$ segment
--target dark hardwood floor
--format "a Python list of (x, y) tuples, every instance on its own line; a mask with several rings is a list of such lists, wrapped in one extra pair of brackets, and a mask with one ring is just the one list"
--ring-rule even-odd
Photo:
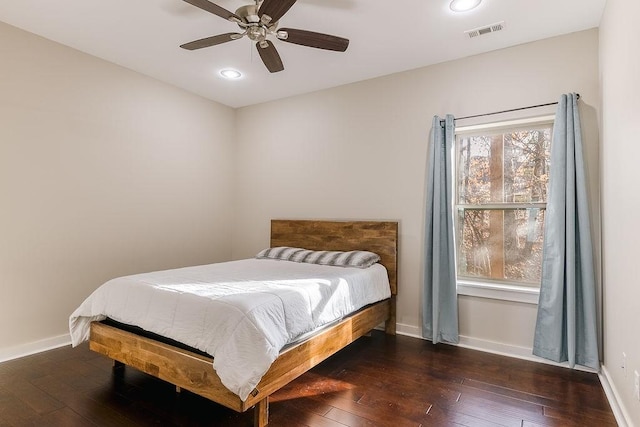
[[(422, 340), (400, 336), (391, 337), (376, 331), (372, 337), (362, 338), (274, 395), (271, 400), (270, 426), (494, 426), (616, 426), (615, 420), (596, 375), (444, 345), (434, 345)], [(128, 368), (120, 375), (113, 375), (110, 360), (91, 352), (85, 345), (75, 349), (67, 347), (0, 364), (0, 426), (252, 426), (252, 411), (239, 414), (187, 392), (176, 394), (173, 386)]]

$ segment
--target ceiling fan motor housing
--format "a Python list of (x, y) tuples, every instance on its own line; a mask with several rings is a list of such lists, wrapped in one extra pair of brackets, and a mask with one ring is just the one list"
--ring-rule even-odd
[(252, 4), (252, 5), (241, 6), (236, 10), (235, 14), (241, 18), (245, 23), (249, 24), (254, 23), (256, 24), (260, 22), (260, 18), (258, 14), (258, 10), (257, 6)]

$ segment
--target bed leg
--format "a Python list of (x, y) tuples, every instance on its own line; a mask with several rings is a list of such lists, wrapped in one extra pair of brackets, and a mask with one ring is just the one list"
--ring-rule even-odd
[(125, 373), (125, 364), (121, 362), (114, 359), (112, 361), (112, 374), (114, 378), (120, 379), (124, 377)]
[(385, 323), (385, 330), (386, 334), (392, 335), (396, 335), (396, 296), (391, 296), (390, 306), (389, 319)]
[(263, 427), (268, 424), (269, 412), (269, 404), (268, 397), (261, 400), (255, 405), (254, 412), (254, 427)]

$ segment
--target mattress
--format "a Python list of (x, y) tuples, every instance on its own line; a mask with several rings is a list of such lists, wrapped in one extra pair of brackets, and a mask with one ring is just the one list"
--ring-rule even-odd
[(177, 341), (213, 356), (213, 366), (224, 385), (244, 401), (261, 379), (284, 346), (301, 336), (371, 304), (389, 298), (390, 292), (387, 271), (381, 264), (375, 264), (367, 269), (329, 266), (264, 259), (248, 259), (236, 261), (161, 271), (116, 278), (99, 287), (74, 311), (69, 320), (72, 343), (76, 346), (89, 338), (90, 322), (110, 318)]

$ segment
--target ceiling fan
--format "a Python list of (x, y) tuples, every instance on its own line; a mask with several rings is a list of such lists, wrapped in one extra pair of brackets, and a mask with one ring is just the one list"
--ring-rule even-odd
[(233, 13), (207, 0), (183, 0), (186, 2), (229, 21), (236, 23), (242, 31), (241, 33), (236, 32), (221, 34), (197, 40), (181, 45), (183, 49), (194, 50), (216, 45), (239, 39), (245, 36), (255, 42), (260, 57), (268, 70), (272, 73), (284, 70), (284, 66), (276, 48), (266, 36), (273, 36), (278, 39), (287, 42), (315, 48), (342, 52), (346, 50), (349, 44), (349, 40), (345, 38), (304, 30), (288, 28), (278, 28), (278, 21), (296, 2), (296, 0), (255, 0), (255, 4), (246, 5), (239, 8)]

